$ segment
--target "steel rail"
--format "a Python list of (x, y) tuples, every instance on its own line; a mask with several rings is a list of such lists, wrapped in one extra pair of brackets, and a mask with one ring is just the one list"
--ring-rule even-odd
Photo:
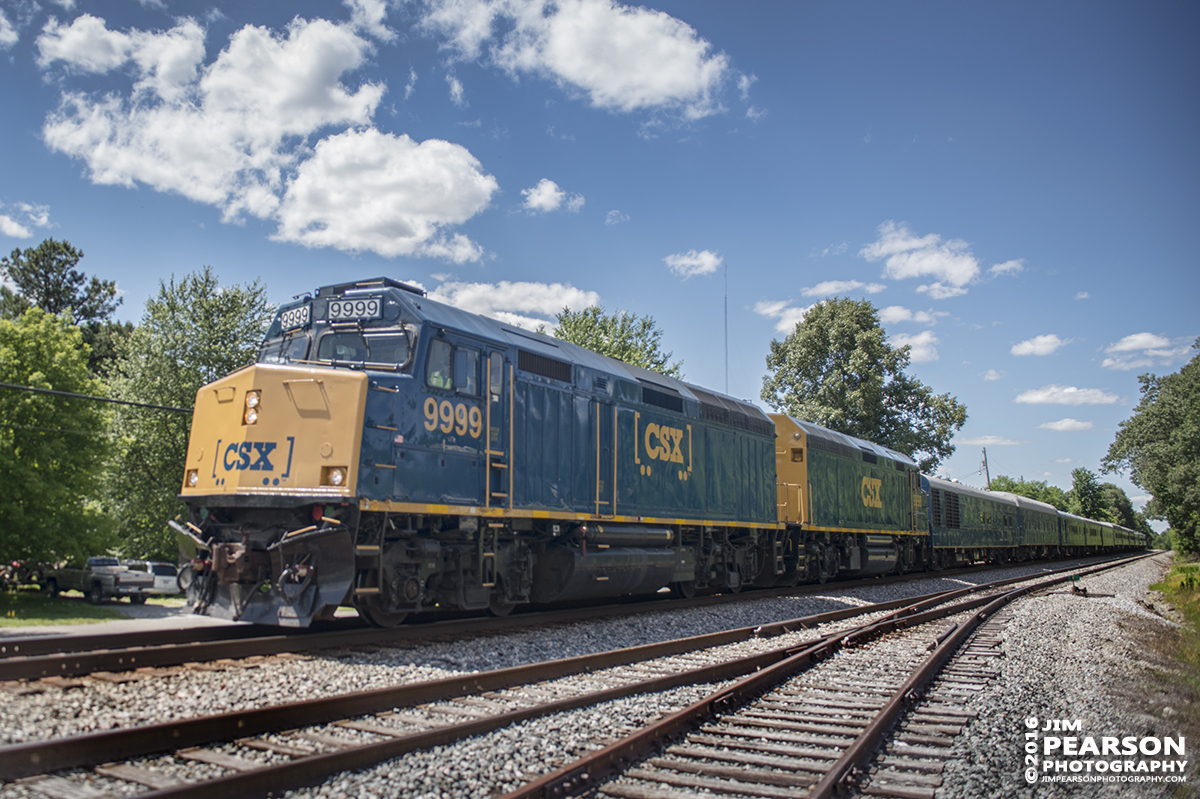
[[(222, 740), (229, 740), (281, 729), (309, 726), (366, 714), (501, 689), (760, 638), (768, 638), (843, 619), (917, 605), (923, 606), (956, 598), (966, 591), (980, 590), (973, 587), (827, 612), (777, 623), (754, 626), (570, 658), (364, 692), (345, 694), (199, 718), (0, 747), (0, 779), (8, 780), (110, 760), (126, 758)], [(794, 646), (742, 659), (747, 669), (758, 669), (781, 657), (780, 653), (796, 650)], [(892, 613), (892, 624), (904, 624), (909, 617)], [(687, 672), (695, 682), (702, 670)], [(987, 600), (979, 597), (974, 605)]]
[[(919, 597), (853, 608), (777, 623), (638, 647), (436, 681), (144, 727), (98, 733), (0, 748), (0, 779), (17, 779), (59, 770), (269, 732), (319, 724), (355, 716), (510, 687), (710, 647), (754, 637), (777, 635), (824, 622), (911, 605), (926, 606), (938, 600), (939, 593)], [(751, 671), (774, 673), (780, 660), (796, 663), (798, 655), (819, 656), (832, 641), (835, 649), (845, 639), (863, 636), (863, 628), (825, 636), (802, 652), (798, 644), (742, 659), (518, 711), (449, 728), (414, 734), (341, 752), (311, 756), (270, 768), (269, 788), (303, 787), (343, 770), (361, 768), (410, 751), (447, 742), (540, 715), (595, 704), (611, 698), (724, 679)], [(980, 597), (950, 607), (911, 615), (900, 612), (869, 627), (881, 632), (917, 623), (928, 617), (958, 613), (988, 602), (990, 597)], [(203, 784), (222, 791), (219, 795), (252, 796), (262, 792), (259, 770)], [(940, 593), (944, 598), (988, 589), (985, 584)], [(189, 795), (163, 790), (162, 796)], [(1038, 579), (1024, 576), (1001, 582)], [(717, 696), (714, 707), (729, 701)]]
[[(561, 799), (593, 788), (603, 779), (621, 769), (624, 764), (642, 758), (668, 740), (697, 727), (705, 721), (749, 702), (792, 676), (813, 660), (827, 657), (842, 646), (864, 638), (964, 611), (969, 603), (975, 607), (993, 604), (997, 601), (991, 597), (984, 597), (940, 610), (950, 611), (927, 610), (909, 615), (900, 615), (835, 636), (711, 695), (602, 749), (588, 755), (505, 795), (501, 799)], [(1148, 553), (1083, 570), (1080, 576), (1093, 574), (1125, 565), (1158, 553)], [(1010, 593), (1025, 593), (1071, 580), (1071, 575), (1064, 575)], [(935, 653), (950, 652), (949, 640), (961, 641), (970, 633), (960, 624), (957, 634), (937, 647)], [(1011, 579), (980, 586), (981, 591), (992, 585), (1010, 584), (1019, 580)], [(885, 733), (891, 726), (881, 721), (878, 727)], [(911, 689), (901, 697), (914, 696)], [(874, 748), (866, 754), (868, 760)]]
[[(49, 676), (76, 677), (100, 671), (123, 671), (137, 668), (174, 666), (186, 663), (365, 645), (387, 645), (438, 636), (501, 632), (541, 624), (580, 621), (628, 613), (630, 605), (611, 605), (529, 612), (505, 619), (471, 617), (388, 629), (355, 629), (320, 632), (290, 631), (262, 625), (101, 635), (0, 637), (0, 681), (34, 680)], [(701, 607), (772, 597), (799, 596), (829, 590), (830, 584), (769, 589), (744, 594), (698, 597), (691, 600), (660, 600), (636, 603), (634, 613)], [(951, 578), (974, 571), (966, 569), (933, 573), (913, 573), (838, 583), (838, 589), (933, 578)], [(262, 635), (264, 628), (272, 634)]]

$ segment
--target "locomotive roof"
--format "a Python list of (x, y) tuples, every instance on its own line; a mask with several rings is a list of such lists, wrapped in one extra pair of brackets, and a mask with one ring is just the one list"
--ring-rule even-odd
[(773, 429), (773, 425), (763, 411), (752, 403), (684, 382), (595, 352), (569, 342), (454, 307), (432, 299), (413, 287), (385, 278), (368, 280), (324, 287), (317, 290), (317, 296), (388, 292), (409, 308), (413, 315), (434, 326), (488, 341), (504, 342), (531, 352), (571, 363), (584, 368), (623, 379), (635, 384), (646, 384), (675, 393), (695, 402), (719, 405), (760, 421)]
[(860, 449), (874, 454), (879, 457), (886, 457), (916, 467), (917, 463), (908, 455), (879, 444), (828, 429), (814, 423), (788, 416), (795, 424), (803, 429), (808, 436), (824, 439), (843, 446)]

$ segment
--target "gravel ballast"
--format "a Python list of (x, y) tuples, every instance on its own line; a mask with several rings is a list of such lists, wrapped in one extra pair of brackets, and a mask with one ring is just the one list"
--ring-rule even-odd
[[(364, 652), (319, 653), (305, 658), (263, 660), (257, 668), (210, 672), (182, 670), (171, 676), (118, 685), (90, 679), (84, 688), (8, 698), (0, 710), (0, 737), (11, 743), (163, 721), (445, 677), (784, 620), (853, 605), (862, 605), (1047, 570), (1044, 564), (895, 584), (842, 589), (829, 586), (818, 595), (756, 600), (724, 606), (665, 612)], [(1146, 599), (1146, 587), (1159, 579), (1167, 559), (1163, 556), (1085, 580), (1091, 598), (1057, 594), (1021, 603), (1010, 626), (1000, 675), (971, 703), (982, 703), (977, 721), (958, 740), (939, 797), (1018, 795), (1047, 796), (1173, 796), (1165, 786), (1098, 785), (1025, 784), (1023, 762), (1026, 718), (1079, 719), (1086, 735), (1171, 735), (1170, 712), (1134, 714), (1120, 708), (1105, 692), (1122, 685), (1139, 667), (1139, 650), (1121, 625), (1134, 617), (1140, 625), (1169, 623), (1137, 603)], [(715, 686), (693, 686), (647, 697), (633, 697), (594, 708), (534, 720), (461, 743), (421, 753), (356, 774), (342, 775), (317, 788), (294, 792), (295, 796), (349, 796), (480, 797), (495, 796), (708, 694)], [(3, 786), (0, 797), (29, 795), (24, 787)]]

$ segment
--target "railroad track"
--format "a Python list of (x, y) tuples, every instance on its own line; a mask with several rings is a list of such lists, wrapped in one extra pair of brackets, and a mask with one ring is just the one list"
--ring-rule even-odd
[[(981, 608), (953, 605), (959, 613), (913, 612), (894, 625), (889, 621), (867, 625), (847, 635), (836, 634), (789, 659), (715, 692), (684, 709), (505, 795), (503, 799), (553, 799), (584, 794), (615, 799), (691, 799), (699, 789), (728, 796), (824, 799), (837, 795), (871, 795), (912, 799), (932, 799), (954, 738), (973, 715), (959, 706), (965, 693), (983, 689), (996, 672), (989, 661), (998, 655), (999, 631), (1009, 616), (1004, 607), (1014, 600), (1073, 578), (1065, 576), (1035, 582), (987, 599)], [(906, 627), (880, 644), (850, 649), (851, 642)], [(943, 618), (932, 644), (928, 629), (917, 625)], [(1110, 566), (1086, 570), (1082, 575), (1107, 570)]]
[[(963, 569), (934, 573), (913, 573), (817, 585), (749, 591), (742, 593), (667, 600), (657, 599), (521, 613), (504, 619), (472, 617), (437, 620), (390, 629), (351, 628), (347, 629), (293, 630), (255, 625), (238, 625), (97, 635), (0, 637), (0, 684), (8, 683), (9, 690), (24, 690), (10, 683), (51, 678), (51, 684), (61, 684), (61, 680), (95, 674), (119, 673), (139, 668), (149, 670), (194, 663), (358, 647), (391, 646), (451, 636), (501, 633), (518, 629), (643, 613), (711, 606), (783, 596), (798, 596), (938, 577), (947, 579), (979, 573), (979, 569)], [(1045, 573), (1053, 571), (1048, 561)]]
[[(146, 796), (255, 796), (321, 782), (339, 772), (364, 768), (417, 751), (448, 744), (541, 717), (639, 695), (686, 688), (705, 695), (715, 683), (720, 689), (691, 706), (701, 712), (692, 719), (672, 718), (639, 734), (639, 744), (621, 740), (599, 751), (602, 760), (572, 765), (526, 786), (521, 796), (562, 796), (593, 787), (602, 774), (641, 751), (637, 746), (660, 746), (661, 735), (674, 735), (701, 724), (704, 713), (731, 713), (786, 680), (818, 663), (824, 668), (835, 651), (853, 652), (853, 644), (937, 618), (965, 616), (988, 604), (1001, 585), (1032, 580), (1024, 577), (912, 599), (852, 608), (793, 621), (440, 680), (162, 724), (116, 730), (0, 748), (0, 778), (22, 792), (61, 799), (129, 795), (135, 785), (152, 789)], [(785, 721), (759, 715), (755, 729)], [(862, 705), (876, 702), (883, 687), (872, 687)], [(965, 625), (938, 648), (940, 653), (965, 633)], [(837, 780), (866, 767), (866, 760), (850, 767)], [(845, 683), (846, 677), (799, 677)], [(803, 712), (812, 718), (823, 715), (812, 708)]]

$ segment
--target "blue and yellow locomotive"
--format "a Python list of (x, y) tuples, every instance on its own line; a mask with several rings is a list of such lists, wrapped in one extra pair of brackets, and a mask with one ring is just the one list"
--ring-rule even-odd
[(1010, 537), (990, 543), (932, 538), (930, 491), (910, 457), (782, 415), (767, 416), (754, 405), (593, 353), (577, 346), (441, 304), (402, 282), (380, 279), (326, 286), (278, 309), (256, 362), (198, 391), (182, 489), (190, 517), (176, 528), (188, 565), (180, 577), (197, 612), (269, 624), (305, 626), (348, 604), (377, 626), (395, 625), (413, 612), (435, 609), (487, 610), (501, 616), (517, 605), (646, 593), (670, 586), (680, 594), (908, 570), (975, 559), (1027, 555)]

